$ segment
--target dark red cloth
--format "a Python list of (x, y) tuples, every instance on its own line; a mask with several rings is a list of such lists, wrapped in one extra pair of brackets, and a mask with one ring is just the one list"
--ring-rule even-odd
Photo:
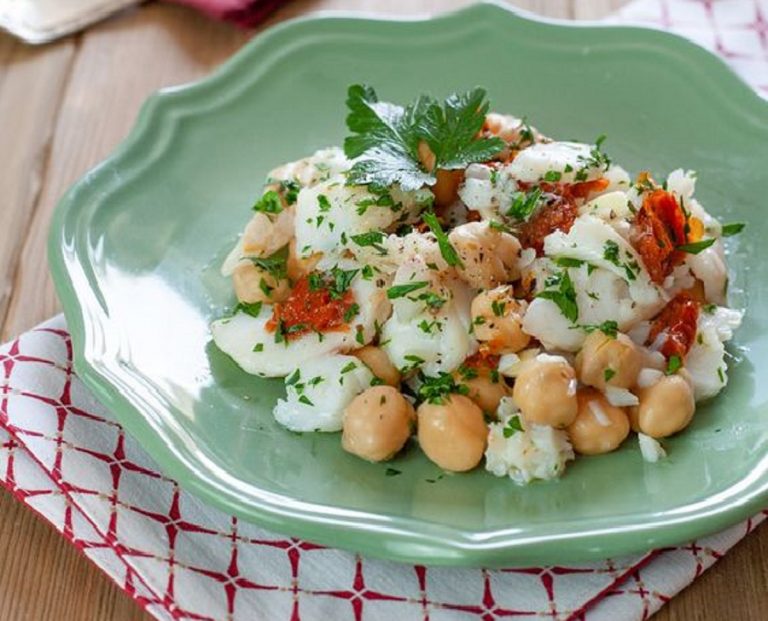
[(247, 28), (256, 26), (268, 18), (276, 9), (284, 4), (289, 0), (171, 0), (177, 3), (192, 6), (216, 18), (232, 22), (242, 27)]

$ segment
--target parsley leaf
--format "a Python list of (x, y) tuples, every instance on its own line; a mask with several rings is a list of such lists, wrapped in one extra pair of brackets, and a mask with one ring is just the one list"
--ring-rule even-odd
[(426, 281), (415, 281), (413, 282), (399, 285), (395, 285), (387, 289), (387, 295), (388, 299), (394, 299), (402, 297), (412, 292), (426, 287), (429, 283)]
[(537, 186), (532, 190), (526, 193), (518, 192), (514, 194), (511, 206), (506, 213), (506, 215), (520, 221), (526, 221), (536, 209), (543, 190)]
[(448, 265), (456, 267), (457, 266), (463, 268), (463, 264), (454, 248), (449, 241), (448, 236), (443, 230), (436, 216), (433, 212), (425, 212), (423, 215), (423, 221), (427, 224), (437, 240), (441, 255)]
[(384, 234), (380, 231), (370, 231), (370, 232), (354, 235), (350, 235), (350, 239), (359, 246), (364, 247), (372, 247), (382, 255), (387, 255), (387, 249), (381, 245), (384, 240)]
[(457, 383), (454, 377), (449, 373), (440, 371), (438, 376), (427, 376), (420, 372), (418, 378), (421, 383), (417, 391), (417, 402), (427, 402), (433, 404), (444, 404), (444, 396), (454, 393), (465, 395), (469, 393), (469, 387), (465, 384)]
[(282, 206), (279, 194), (274, 190), (269, 190), (262, 195), (262, 196), (252, 207), (253, 211), (266, 213), (277, 214), (282, 211)]
[(668, 360), (667, 367), (666, 372), (665, 370), (666, 375), (672, 375), (676, 373), (682, 366), (682, 361), (679, 355), (672, 355)]
[(290, 386), (295, 385), (299, 381), (301, 377), (301, 373), (299, 369), (295, 369), (293, 373), (285, 380), (285, 385)]
[(716, 242), (716, 238), (711, 238), (709, 239), (677, 246), (676, 250), (691, 254), (698, 254)]
[(344, 313), (343, 317), (344, 323), (348, 323), (359, 313), (360, 309), (359, 305), (357, 303), (353, 303)]
[(347, 157), (354, 158), (366, 155), (348, 172), (348, 182), (354, 184), (365, 184), (374, 183), (386, 186), (399, 182), (404, 191), (416, 190), (422, 186), (435, 183), (436, 177), (422, 168), (418, 158), (418, 145), (421, 138), (416, 130), (417, 119), (424, 115), (427, 104), (426, 98), (420, 98), (414, 103), (405, 108), (391, 103), (379, 102), (377, 94), (371, 86), (355, 84), (349, 87), (346, 101), (349, 112), (346, 121), (347, 127), (353, 133), (344, 140), (344, 150)]
[(539, 293), (536, 297), (550, 300), (556, 304), (563, 315), (573, 323), (577, 321), (579, 312), (576, 300), (576, 292), (567, 270), (562, 273), (550, 279), (547, 285), (559, 287), (555, 290), (546, 290)]
[(287, 275), (286, 256), (274, 256), (268, 257), (250, 257), (248, 258), (253, 265), (269, 273), (275, 280), (279, 280), (285, 278)]
[[(477, 138), (489, 106), (485, 99), (485, 90), (477, 88), (462, 94), (453, 94), (446, 99), (442, 106), (431, 97), (423, 96), (405, 107), (380, 101), (374, 89), (369, 86), (356, 84), (349, 87), (346, 101), (349, 112), (346, 121), (351, 134), (344, 140), (344, 151), (348, 158), (362, 157), (348, 173), (348, 182), (352, 184), (378, 184), (386, 187), (398, 182), (404, 191), (408, 191), (436, 183), (435, 170), (440, 169), (460, 169), (473, 162), (486, 161), (506, 147), (499, 138)], [(420, 160), (417, 147), (424, 141), (436, 157), (433, 170), (426, 170)]]
[(585, 261), (568, 257), (557, 257), (553, 259), (555, 264), (561, 267), (579, 267), (585, 263)]
[(288, 205), (292, 205), (296, 203), (298, 195), (301, 189), (301, 185), (295, 180), (280, 180), (280, 186), (284, 193), (285, 200)]
[(234, 315), (241, 311), (253, 317), (258, 317), (261, 311), (263, 304), (262, 302), (249, 303), (245, 302), (239, 302), (234, 308), (231, 315)]
[(618, 323), (614, 320), (607, 320), (600, 324), (589, 324), (580, 326), (582, 329), (589, 334), (597, 330), (601, 331), (602, 333), (611, 338), (617, 338), (618, 330)]
[(518, 432), (524, 431), (519, 415), (515, 415), (510, 417), (507, 422), (503, 429), (503, 434), (504, 438), (509, 438)]
[(320, 212), (327, 212), (331, 210), (331, 205), (328, 198), (322, 194), (318, 194), (317, 199), (318, 207)]
[(738, 234), (743, 230), (746, 225), (742, 222), (735, 222), (722, 225), (722, 236), (727, 237), (732, 236)]
[(469, 163), (486, 161), (507, 147), (500, 138), (491, 138), (477, 139), (478, 132), (482, 129), (490, 104), (485, 100), (486, 91), (480, 87), (460, 94), (455, 93), (446, 98), (442, 108), (433, 100), (429, 100), (420, 128), (420, 133), (436, 157), (436, 168), (451, 170), (465, 168)]
[(604, 251), (603, 258), (608, 261), (618, 266), (620, 265), (619, 256), (619, 246), (615, 241), (611, 240), (606, 240), (604, 247)]
[(424, 302), (427, 309), (435, 310), (439, 310), (447, 301), (446, 299), (437, 294), (432, 291), (428, 291), (420, 294), (417, 297), (417, 299)]
[(340, 299), (349, 288), (353, 279), (360, 270), (358, 269), (345, 270), (338, 267), (339, 266), (334, 266), (331, 271), (332, 280), (328, 289), (332, 299)]

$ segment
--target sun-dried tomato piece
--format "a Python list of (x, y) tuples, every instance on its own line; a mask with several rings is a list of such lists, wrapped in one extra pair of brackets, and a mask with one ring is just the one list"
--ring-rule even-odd
[(571, 201), (558, 197), (553, 203), (541, 206), (528, 221), (520, 227), (517, 237), (524, 248), (534, 248), (538, 256), (543, 255), (544, 238), (555, 231), (559, 230), (567, 233), (571, 228), (578, 214), (578, 207)]
[(310, 286), (309, 277), (306, 276), (297, 281), (288, 299), (283, 302), (274, 304), (273, 315), (266, 324), (267, 331), (274, 332), (279, 328), (285, 331), (285, 338), (290, 341), (310, 332), (324, 332), (350, 329), (344, 315), (355, 305), (355, 299), (351, 290), (345, 291), (342, 296), (334, 298), (327, 287), (314, 289)]
[(633, 223), (630, 237), (633, 246), (641, 256), (644, 264), (654, 282), (660, 284), (684, 258), (684, 254), (676, 248), (686, 243), (686, 215), (673, 194), (662, 189), (656, 189), (646, 195), (642, 206)]
[(604, 178), (600, 178), (594, 180), (564, 185), (563, 188), (562, 195), (567, 198), (580, 199), (586, 199), (590, 194), (603, 191), (609, 186), (609, 180)]
[(546, 236), (558, 230), (568, 234), (578, 214), (577, 201), (585, 199), (592, 193), (602, 191), (608, 186), (609, 180), (600, 178), (595, 180), (570, 184), (566, 183), (559, 183), (541, 182), (537, 184), (529, 183), (519, 183), (521, 191), (527, 191), (537, 185), (549, 200), (537, 209), (529, 220), (520, 227), (517, 235), (519, 240), (524, 248), (534, 248), (540, 257), (543, 253), (543, 243)]
[(482, 349), (465, 359), (463, 365), (467, 367), (476, 368), (484, 368), (495, 369), (498, 367), (500, 356), (487, 350)]
[(699, 305), (688, 293), (680, 293), (670, 301), (654, 320), (648, 337), (647, 344), (652, 344), (663, 334), (664, 340), (658, 350), (668, 359), (673, 356), (678, 356), (683, 360), (692, 346), (696, 336), (699, 311)]

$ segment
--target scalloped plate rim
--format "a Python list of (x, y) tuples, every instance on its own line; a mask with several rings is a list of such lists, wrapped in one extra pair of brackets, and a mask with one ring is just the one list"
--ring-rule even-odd
[[(513, 530), (471, 531), (410, 519), (300, 502), (266, 492), (261, 496), (274, 496), (281, 501), (258, 505), (227, 496), (157, 436), (143, 439), (144, 448), (163, 470), (181, 481), (183, 487), (217, 507), (264, 526), (324, 543), (399, 561), (454, 565), (508, 564), (546, 558), (562, 560), (588, 560), (643, 551), (652, 546), (670, 545), (719, 530), (760, 510), (768, 499), (768, 476), (765, 458), (761, 464), (759, 484), (752, 483), (749, 491), (719, 503), (708, 512), (670, 519), (666, 511), (662, 520), (631, 524), (617, 524), (575, 531), (544, 532), (534, 537), (517, 537)], [(342, 23), (348, 20), (386, 24), (450, 25), (491, 10), (503, 12), (507, 18), (559, 28), (621, 30), (630, 35), (653, 36), (663, 43), (663, 52), (677, 51), (694, 64), (707, 63), (738, 92), (718, 101), (755, 121), (761, 116), (768, 120), (768, 105), (720, 59), (687, 39), (658, 30), (636, 26), (578, 22), (543, 18), (494, 2), (485, 2), (431, 18), (404, 18), (344, 12), (324, 12), (288, 20), (261, 32), (232, 57), (206, 77), (190, 84), (163, 89), (150, 96), (142, 107), (133, 129), (113, 153), (76, 183), (61, 200), (54, 213), (48, 240), (50, 266), (72, 337), (74, 365), (79, 376), (130, 433), (151, 427), (152, 412), (146, 401), (133, 401), (118, 391), (109, 377), (110, 363), (86, 350), (86, 314), (100, 313), (102, 323), (110, 320), (96, 298), (88, 305), (80, 301), (72, 270), (76, 267), (65, 257), (68, 230), (73, 234), (84, 232), (69, 221), (81, 205), (78, 199), (107, 174), (110, 167), (138, 154), (152, 125), (171, 118), (175, 102), (197, 94), (206, 99), (205, 91), (235, 79), (238, 66), (281, 34), (297, 27), (312, 27), (317, 21)], [(340, 528), (361, 534), (376, 533), (385, 537), (385, 546), (375, 537), (358, 539), (354, 544), (336, 539)], [(583, 540), (585, 546), (575, 554), (557, 549), (560, 539)], [(157, 147), (157, 140), (151, 139), (149, 145)], [(101, 291), (90, 291), (97, 299)], [(641, 517), (653, 518), (653, 512)], [(138, 373), (128, 374), (138, 380)]]

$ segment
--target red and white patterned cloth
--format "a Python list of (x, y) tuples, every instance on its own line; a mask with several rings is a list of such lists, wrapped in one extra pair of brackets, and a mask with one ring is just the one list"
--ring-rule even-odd
[(638, 0), (627, 5), (603, 22), (610, 23), (631, 23), (659, 28), (684, 36), (721, 56), (739, 75), (762, 95), (768, 99), (768, 0)]
[[(0, 482), (19, 499), (45, 518), (157, 619), (264, 619), (447, 620), (544, 617), (553, 619), (630, 620), (647, 618), (768, 516), (768, 510), (725, 531), (689, 545), (658, 550), (645, 555), (578, 566), (496, 570), (430, 568), (379, 561), (271, 533), (207, 507), (159, 473), (156, 466), (84, 387), (72, 371), (70, 338), (59, 316), (0, 349)], [(631, 4), (612, 21), (639, 21), (677, 30), (721, 53), (747, 80), (768, 96), (768, 0), (660, 0)]]
[(767, 516), (768, 511), (730, 529), (687, 546), (658, 550), (644, 555), (583, 565), (500, 570), (429, 568), (369, 559), (269, 532), (206, 506), (159, 473), (156, 466), (84, 387), (73, 372), (71, 341), (59, 316), (0, 349), (2, 376), (0, 395), (0, 480), (17, 498), (38, 512), (157, 619), (267, 619), (444, 620), (546, 617), (556, 620), (573, 619), (605, 620), (646, 618), (694, 579)]

